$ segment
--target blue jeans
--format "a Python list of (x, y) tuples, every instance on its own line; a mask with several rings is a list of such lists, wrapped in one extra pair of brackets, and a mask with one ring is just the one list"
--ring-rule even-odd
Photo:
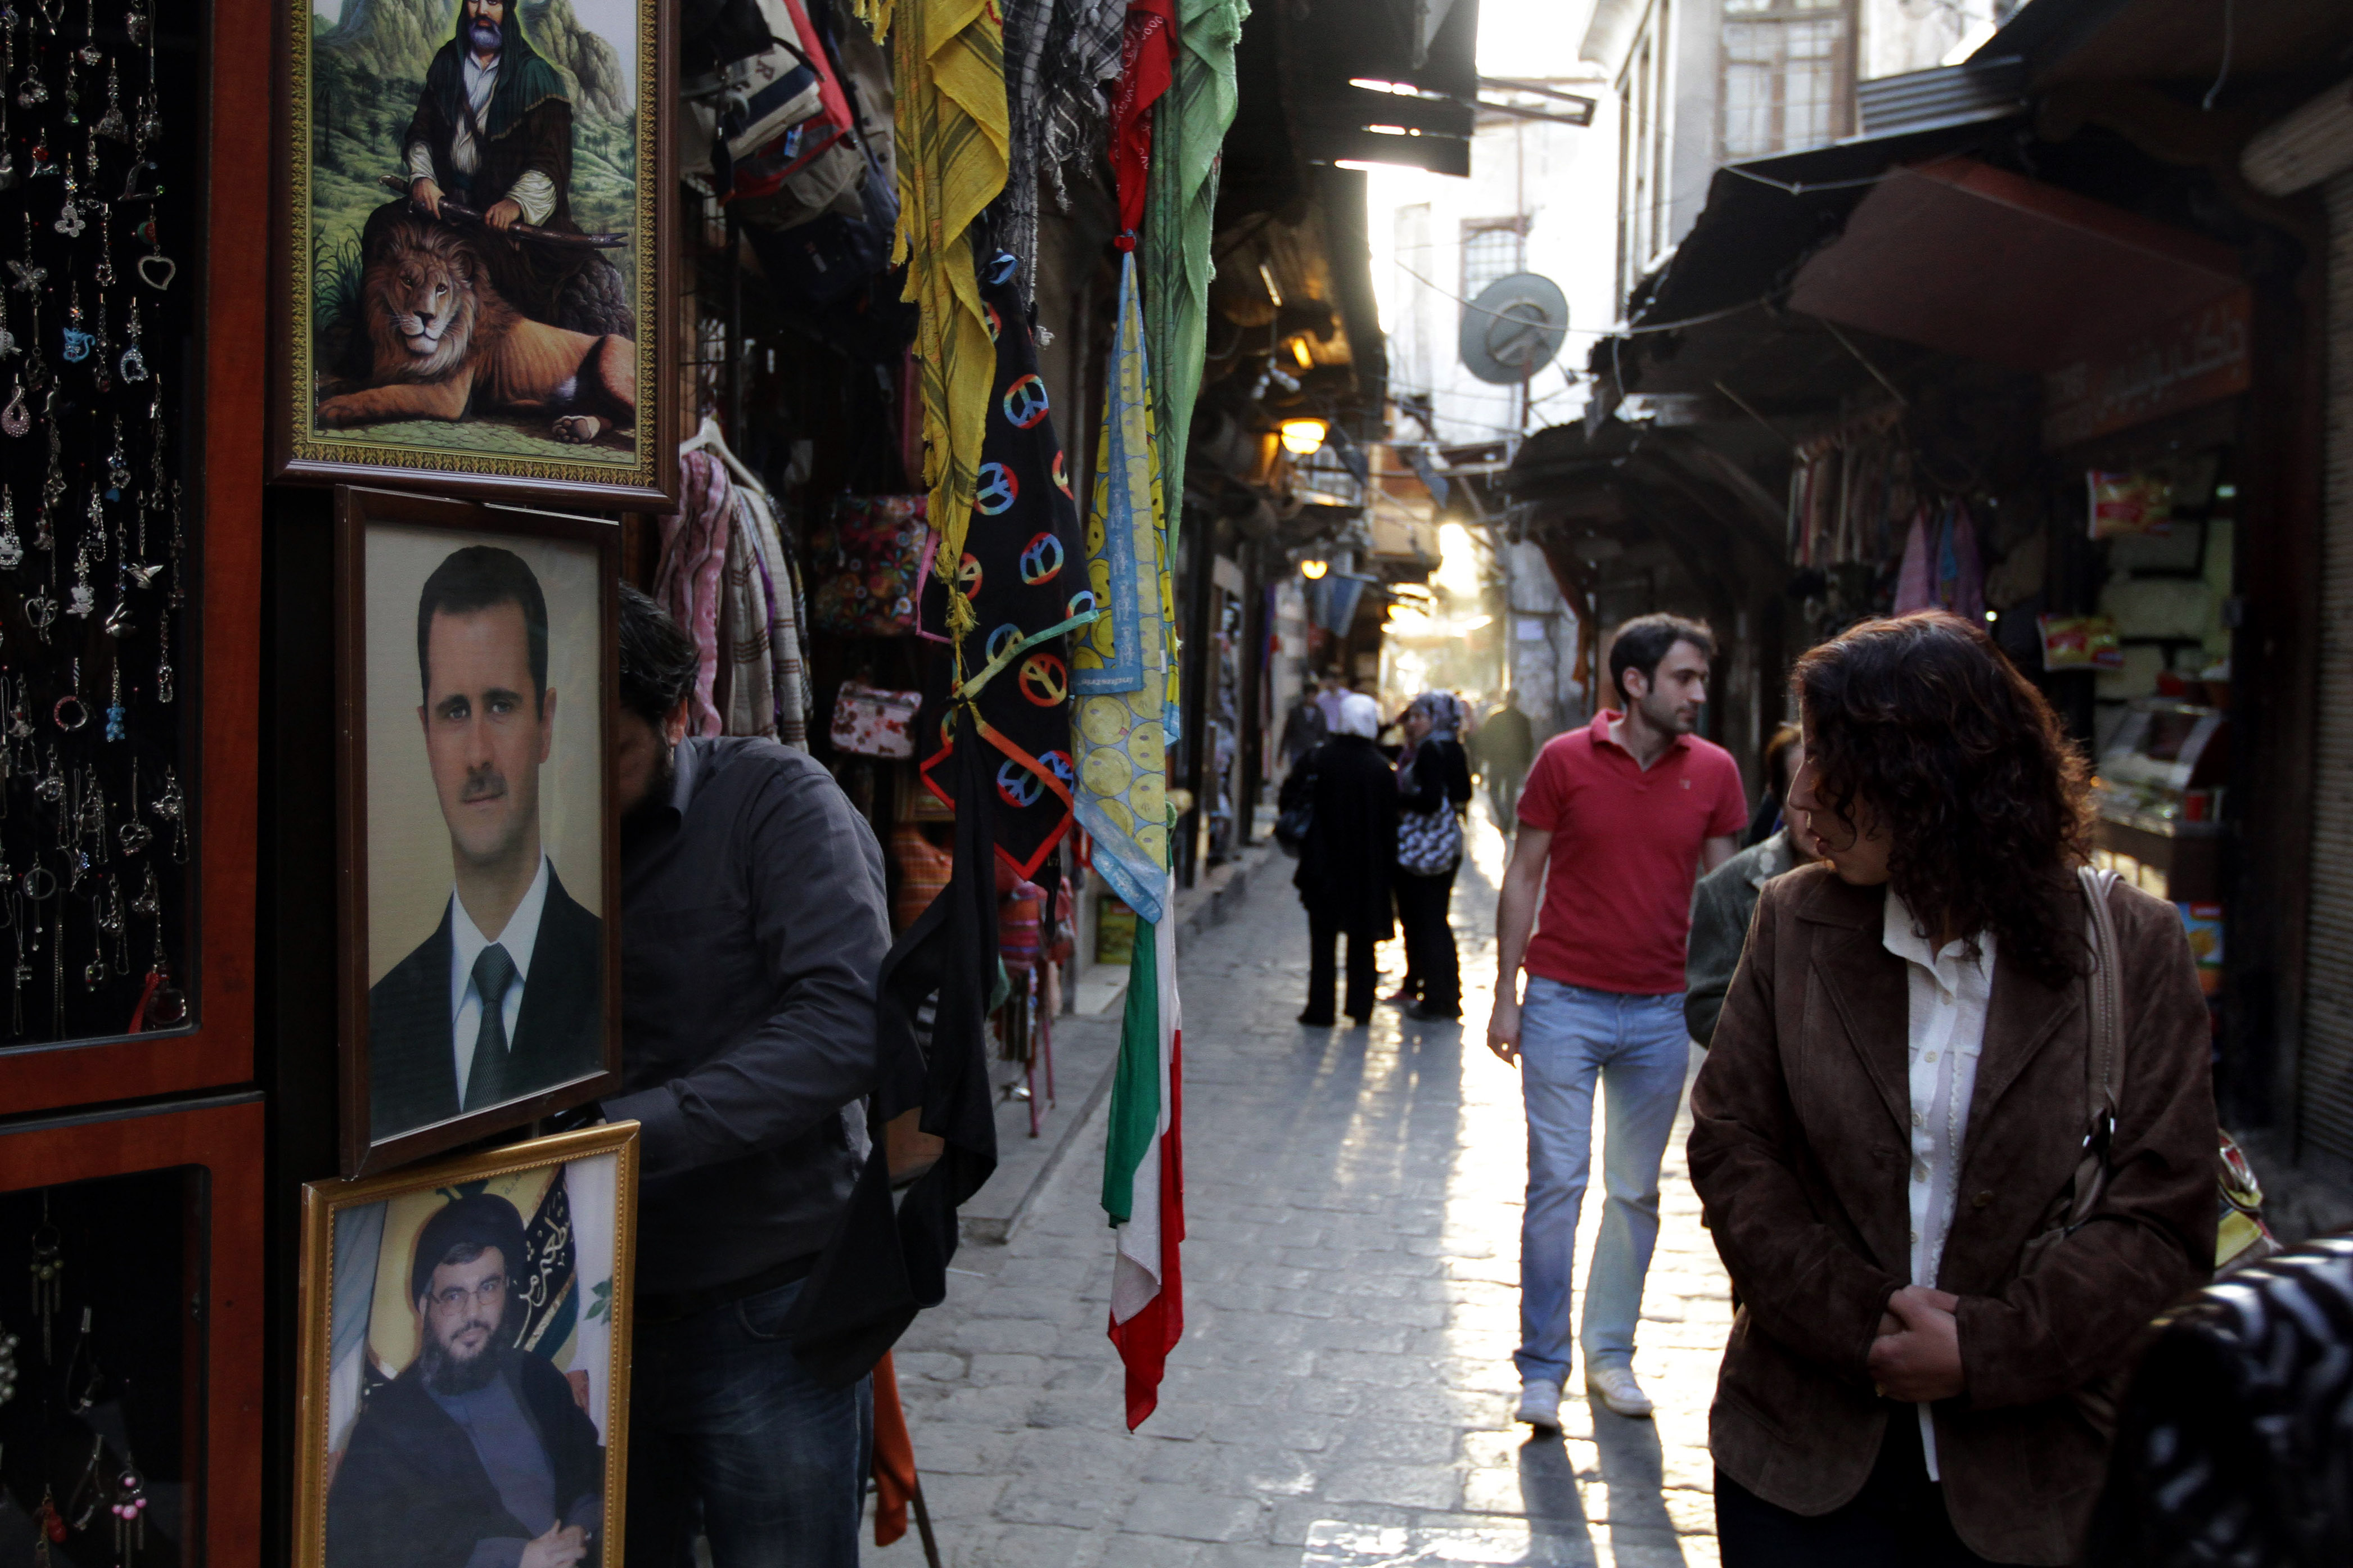
[(783, 1333), (783, 1323), (803, 1287), (799, 1281), (669, 1322), (638, 1326), (630, 1395), (625, 1558), (630, 1568), (689, 1568), (697, 1522), (708, 1538), (714, 1568), (854, 1568), (871, 1445), (871, 1382), (839, 1390), (822, 1387), (805, 1374)]
[(1659, 1172), (1687, 1073), (1689, 1045), (1681, 994), (1638, 995), (1602, 992), (1530, 975), (1523, 1005), (1520, 1064), (1528, 1131), (1528, 1174), (1522, 1238), (1522, 1343), (1514, 1358), (1522, 1378), (1566, 1382), (1570, 1363), (1572, 1275), (1578, 1217), (1589, 1174), (1596, 1079), (1607, 1089), (1603, 1169), (1607, 1201), (1587, 1288), (1582, 1320), (1587, 1372), (1630, 1365), (1642, 1289), (1659, 1229)]

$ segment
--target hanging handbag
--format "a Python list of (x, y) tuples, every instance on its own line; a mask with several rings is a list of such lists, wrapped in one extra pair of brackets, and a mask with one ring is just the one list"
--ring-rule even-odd
[(1419, 875), (1443, 875), (1461, 859), (1464, 848), (1460, 814), (1452, 803), (1442, 796), (1438, 806), (1427, 812), (1402, 812), (1399, 818), (1397, 864), (1401, 870)]
[(816, 628), (839, 636), (906, 636), (915, 632), (917, 622), (917, 589), (930, 533), (925, 519), (927, 498), (920, 495), (840, 496), (828, 519), (811, 529), (812, 577), (811, 615)]
[[(1304, 773), (1296, 773), (1285, 782), (1284, 794), (1293, 795), (1292, 802), (1281, 809), (1272, 832), (1278, 845), (1285, 853), (1294, 858), (1299, 856), (1313, 827), (1314, 814), (1314, 805), (1316, 776), (1310, 763), (1314, 754), (1312, 751), (1301, 763)], [(1297, 783), (1295, 794), (1292, 786), (1294, 778)]]
[[(2080, 1228), (2101, 1203), (2110, 1174), (2107, 1159), (2113, 1137), (2123, 1068), (2122, 988), (2119, 952), (2107, 897), (2116, 879), (2115, 872), (2084, 867), (2078, 876), (2088, 908), (2087, 932), (2094, 955), (2094, 969), (2086, 983), (2090, 993), (2090, 1038), (2086, 1069), (2087, 1130), (2068, 1198), (2051, 1224), (2026, 1244), (2021, 1273), (2031, 1273), (2050, 1247)], [(2251, 1167), (2233, 1139), (2218, 1126), (2215, 1170), (2221, 1215), (2213, 1271), (2219, 1277), (2257, 1262), (2281, 1250), (2261, 1218), (2262, 1194)]]
[(862, 756), (907, 759), (913, 756), (913, 724), (921, 705), (920, 691), (881, 689), (852, 680), (840, 686), (833, 710), (829, 736), (836, 751)]

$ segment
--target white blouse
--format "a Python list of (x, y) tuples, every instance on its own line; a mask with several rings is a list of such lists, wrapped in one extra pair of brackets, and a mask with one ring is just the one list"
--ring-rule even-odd
[[(1891, 886), (1886, 897), (1883, 942), (1886, 950), (1907, 962), (1909, 1039), (1911, 1283), (1936, 1289), (1942, 1253), (1952, 1225), (1970, 1103), (1986, 1025), (1995, 963), (1995, 942), (1990, 931), (1978, 935), (1974, 958), (1968, 942), (1957, 941), (1934, 952), (1907, 907)], [(1940, 1479), (1931, 1408), (1926, 1403), (1916, 1406), (1928, 1478)]]

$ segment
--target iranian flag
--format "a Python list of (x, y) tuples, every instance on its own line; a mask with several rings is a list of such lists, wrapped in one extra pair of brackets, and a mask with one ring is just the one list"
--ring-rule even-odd
[[(1173, 923), (1166, 919), (1154, 925), (1139, 919), (1127, 989), (1120, 1052), (1112, 1094), (1103, 1204), (1117, 1236), (1109, 1333), (1124, 1363), (1127, 1425), (1134, 1430), (1155, 1410), (1167, 1355), (1182, 1337), (1183, 1321), (1179, 1249), (1184, 1235), (1181, 1142), (1181, 1020), (1176, 984)], [(1162, 908), (1173, 912), (1173, 878)]]

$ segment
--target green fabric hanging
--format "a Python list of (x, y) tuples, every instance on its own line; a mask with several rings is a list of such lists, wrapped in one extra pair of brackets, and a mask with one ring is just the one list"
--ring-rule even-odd
[(1189, 422), (1204, 373), (1209, 291), (1214, 270), (1211, 246), (1221, 146), (1239, 104), (1234, 55), (1250, 9), (1247, 0), (1179, 0), (1172, 88), (1156, 106), (1143, 245), (1145, 338), (1154, 377), (1168, 552), (1174, 560), (1179, 531)]

